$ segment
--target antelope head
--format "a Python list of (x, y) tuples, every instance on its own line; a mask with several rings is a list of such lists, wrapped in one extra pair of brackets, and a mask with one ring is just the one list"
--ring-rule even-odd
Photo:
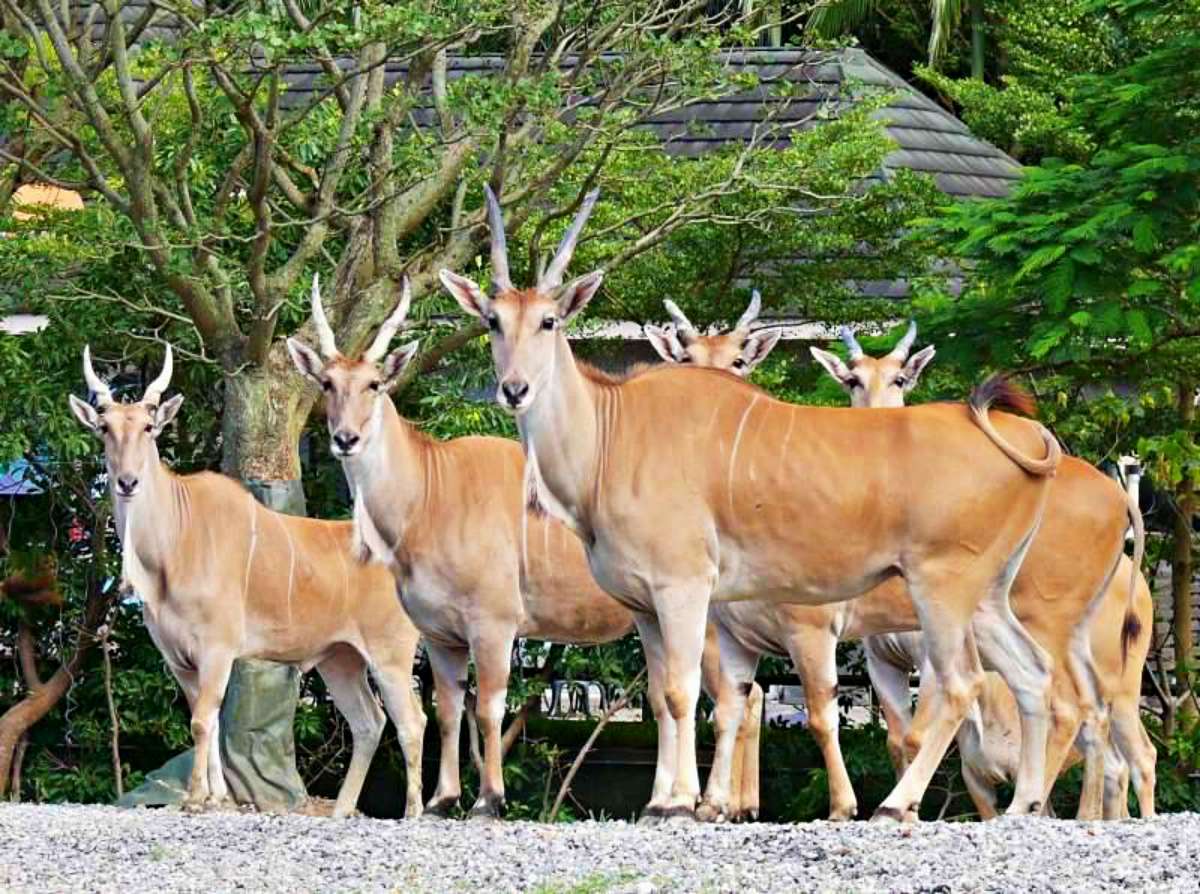
[(774, 330), (752, 333), (751, 326), (757, 318), (761, 307), (761, 295), (755, 290), (749, 305), (733, 329), (727, 332), (710, 335), (701, 335), (674, 302), (669, 299), (664, 300), (664, 305), (673, 321), (673, 326), (660, 327), (649, 324), (644, 326), (645, 335), (657, 353), (667, 362), (715, 368), (729, 371), (741, 377), (747, 377), (758, 364), (763, 361), (779, 341), (781, 330)]
[(95, 407), (73, 395), (69, 395), (70, 408), (81, 424), (99, 437), (104, 443), (106, 466), (113, 494), (120, 500), (130, 500), (139, 492), (139, 486), (155, 468), (159, 460), (156, 439), (177, 413), (183, 400), (182, 394), (163, 402), (162, 398), (170, 382), (173, 368), (172, 348), (167, 345), (162, 371), (149, 385), (140, 401), (128, 405), (115, 400), (109, 387), (94, 371), (90, 357), (90, 347), (85, 347), (83, 354), (84, 377), (97, 402)]
[(497, 398), (501, 406), (517, 415), (527, 411), (552, 375), (555, 363), (567, 348), (564, 331), (568, 323), (581, 312), (599, 289), (603, 275), (601, 271), (594, 271), (563, 286), (564, 274), (573, 254), (579, 235), (591, 212), (598, 195), (597, 190), (587, 194), (572, 224), (561, 241), (555, 255), (533, 288), (518, 290), (510, 280), (502, 212), (491, 187), (485, 187), (491, 243), (493, 294), (489, 296), (472, 280), (444, 269), (439, 273), (443, 285), (467, 312), (483, 320), (489, 328), (493, 357), (499, 380)]
[(914, 321), (892, 351), (883, 357), (875, 358), (866, 355), (850, 330), (844, 326), (840, 331), (840, 335), (848, 350), (848, 364), (832, 353), (814, 347), (810, 348), (813, 358), (847, 390), (853, 407), (893, 408), (904, 406), (906, 396), (915, 386), (923, 370), (935, 355), (935, 347), (930, 345), (909, 357), (918, 330)]
[(289, 354), (300, 373), (318, 385), (325, 394), (327, 424), (331, 437), (331, 452), (339, 458), (348, 458), (361, 452), (381, 428), (382, 404), (415, 354), (419, 343), (411, 341), (388, 354), (390, 342), (406, 319), (411, 301), (411, 288), (408, 279), (404, 278), (399, 302), (359, 360), (350, 359), (338, 351), (333, 332), (323, 309), (318, 278), (314, 276), (311, 294), (312, 316), (320, 348), (318, 352), (293, 336), (286, 341)]

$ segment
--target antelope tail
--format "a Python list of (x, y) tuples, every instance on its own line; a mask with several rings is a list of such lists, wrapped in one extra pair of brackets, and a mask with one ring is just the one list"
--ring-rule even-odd
[(1142, 624), (1135, 612), (1134, 603), (1136, 596), (1138, 577), (1141, 570), (1144, 555), (1145, 537), (1144, 522), (1137, 502), (1131, 490), (1126, 487), (1127, 510), (1134, 533), (1134, 545), (1126, 613), (1121, 632), (1121, 653), (1123, 670), (1126, 663), (1129, 649), (1142, 632)]
[(1062, 450), (1053, 434), (1043, 426), (1039, 425), (1039, 430), (1046, 447), (1046, 456), (1040, 460), (1025, 455), (1001, 436), (992, 424), (988, 415), (991, 406), (1003, 407), (1028, 416), (1033, 416), (1036, 411), (1036, 404), (1032, 396), (1019, 387), (1000, 376), (993, 376), (972, 391), (968, 405), (976, 424), (1003, 453), (1029, 474), (1039, 476), (1054, 475), (1062, 457)]

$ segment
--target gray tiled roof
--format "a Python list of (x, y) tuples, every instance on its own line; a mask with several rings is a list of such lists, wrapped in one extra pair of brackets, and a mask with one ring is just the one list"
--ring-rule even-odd
[[(1001, 196), (1020, 176), (1020, 166), (1002, 151), (972, 134), (965, 124), (859, 49), (825, 52), (779, 49), (756, 49), (728, 52), (724, 58), (730, 69), (755, 73), (761, 84), (756, 89), (706, 102), (697, 102), (655, 117), (649, 126), (665, 141), (669, 153), (693, 157), (732, 141), (749, 141), (757, 127), (770, 118), (777, 125), (805, 128), (820, 125), (820, 113), (833, 114), (880, 92), (896, 95), (878, 114), (898, 147), (885, 159), (884, 170), (908, 169), (931, 174), (943, 192), (955, 196)], [(317, 65), (295, 65), (288, 74), (289, 88), (285, 103), (294, 109), (312, 101), (329, 86), (324, 74)], [(449, 61), (449, 79), (496, 73), (504, 64), (499, 56), (457, 57)], [(407, 74), (407, 63), (387, 63), (384, 83), (392, 85)], [(431, 110), (425, 109), (417, 111), (416, 120), (423, 125), (431, 120)], [(779, 88), (783, 82), (798, 88), (786, 96)], [(781, 127), (776, 144), (787, 139)]]

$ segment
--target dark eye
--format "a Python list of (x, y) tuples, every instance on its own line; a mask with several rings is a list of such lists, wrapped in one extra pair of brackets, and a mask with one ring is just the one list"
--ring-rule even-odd
[(557, 318), (551, 316), (543, 318), (541, 329), (549, 331), (554, 330), (557, 326), (558, 322)]
[(894, 384), (898, 387), (904, 387), (908, 381), (906, 377), (901, 375), (894, 378)]
[(733, 368), (738, 369), (744, 368), (746, 365), (745, 359), (739, 358), (732, 362)]
[(102, 423), (98, 427), (98, 431), (102, 434), (107, 434), (109, 431), (109, 425)]
[(153, 430), (153, 425), (151, 424), (147, 424), (143, 430), (147, 433), (151, 433)]
[(862, 383), (860, 379), (856, 377), (850, 377), (846, 382), (848, 388), (854, 389), (861, 388), (863, 387)]
[(500, 332), (500, 324), (498, 316), (494, 313), (487, 315), (486, 321), (489, 329), (493, 332)]
[(685, 355), (678, 359), (679, 363), (683, 364), (692, 362), (692, 357)]
[(378, 392), (381, 387), (381, 381), (373, 381), (367, 385), (368, 389), (374, 392)]
[(331, 380), (326, 379), (321, 382), (321, 386), (323, 391), (328, 392), (332, 391), (333, 387)]

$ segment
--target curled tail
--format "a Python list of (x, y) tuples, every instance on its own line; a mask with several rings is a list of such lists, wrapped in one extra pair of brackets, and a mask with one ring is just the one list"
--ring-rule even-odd
[(1129, 649), (1142, 632), (1142, 624), (1135, 611), (1135, 603), (1138, 579), (1144, 555), (1145, 539), (1144, 523), (1135, 494), (1135, 476), (1141, 474), (1136, 468), (1128, 474), (1126, 490), (1127, 510), (1134, 535), (1134, 545), (1126, 613), (1121, 632), (1121, 645), (1122, 667), (1126, 664)]
[(1030, 475), (1045, 476), (1055, 474), (1062, 457), (1062, 450), (1057, 440), (1049, 430), (1039, 424), (1038, 428), (1046, 447), (1046, 456), (1040, 460), (1026, 456), (1001, 436), (992, 424), (988, 415), (991, 406), (1004, 407), (1027, 416), (1033, 416), (1036, 412), (1036, 403), (1030, 394), (1001, 376), (993, 376), (972, 391), (968, 405), (976, 424), (1003, 453)]

